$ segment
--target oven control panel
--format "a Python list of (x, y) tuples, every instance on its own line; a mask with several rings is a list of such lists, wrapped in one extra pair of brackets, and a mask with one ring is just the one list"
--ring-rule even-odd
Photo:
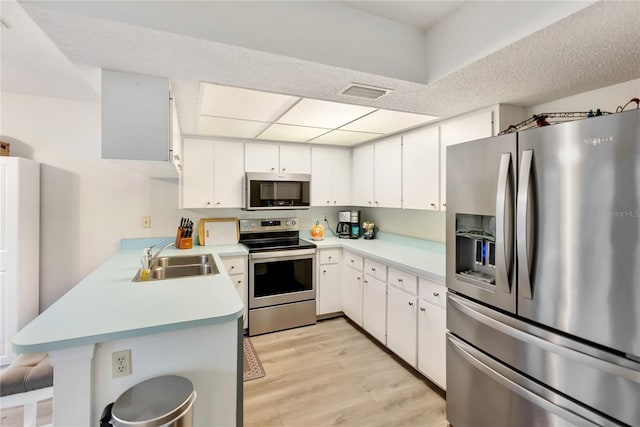
[(240, 220), (240, 233), (270, 232), (281, 231), (299, 231), (299, 223), (298, 218), (269, 218), (267, 219), (250, 219)]

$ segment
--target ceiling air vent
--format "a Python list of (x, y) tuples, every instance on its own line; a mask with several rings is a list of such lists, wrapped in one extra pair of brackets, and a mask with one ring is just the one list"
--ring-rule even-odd
[(351, 84), (346, 88), (339, 93), (343, 95), (372, 100), (378, 99), (392, 91), (391, 89), (380, 88), (371, 86), (367, 86), (359, 84)]

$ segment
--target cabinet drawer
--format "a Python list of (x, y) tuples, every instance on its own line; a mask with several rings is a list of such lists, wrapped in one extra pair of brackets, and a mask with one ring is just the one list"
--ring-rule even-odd
[(378, 279), (383, 282), (387, 281), (387, 265), (368, 259), (364, 259), (364, 272), (369, 275)]
[(446, 288), (442, 285), (437, 284), (423, 278), (419, 278), (419, 296), (426, 301), (437, 306), (444, 308), (446, 305)]
[(343, 260), (344, 264), (348, 266), (353, 268), (358, 271), (362, 271), (363, 267), (363, 257), (349, 252), (345, 252)]
[(240, 274), (245, 272), (246, 268), (247, 261), (246, 257), (239, 256), (241, 257), (229, 257), (221, 258), (226, 271), (229, 275), (236, 274)]
[(394, 268), (389, 267), (389, 278), (388, 283), (396, 287), (417, 296), (418, 287), (417, 282), (417, 276)]
[(319, 251), (320, 264), (331, 264), (338, 263), (340, 259), (340, 249), (328, 249)]

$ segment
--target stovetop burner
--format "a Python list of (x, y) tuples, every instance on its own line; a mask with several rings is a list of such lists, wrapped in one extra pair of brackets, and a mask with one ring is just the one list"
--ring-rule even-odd
[(316, 248), (315, 244), (299, 238), (299, 231), (298, 218), (271, 218), (267, 219), (240, 220), (240, 243), (247, 247), (250, 253), (285, 250), (306, 249)]

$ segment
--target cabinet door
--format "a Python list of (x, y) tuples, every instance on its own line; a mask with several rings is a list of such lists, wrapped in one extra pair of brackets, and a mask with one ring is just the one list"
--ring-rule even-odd
[(332, 149), (325, 147), (312, 147), (311, 156), (311, 173), (312, 177), (311, 190), (311, 206), (327, 206), (332, 204)]
[(387, 283), (365, 274), (363, 282), (363, 328), (383, 344), (386, 344), (386, 335), (387, 287)]
[(182, 208), (197, 208), (212, 207), (214, 190), (213, 181), (214, 142), (209, 140), (185, 139), (183, 149), (183, 173), (181, 177), (182, 191)]
[(357, 324), (361, 326), (362, 324), (362, 273), (346, 266), (343, 271), (342, 296), (342, 307), (344, 314)]
[(420, 306), (418, 316), (418, 369), (438, 385), (446, 390), (446, 313), (445, 309), (435, 306), (421, 299), (419, 301)]
[(387, 346), (395, 353), (415, 368), (416, 365), (417, 339), (416, 328), (417, 330), (417, 298), (390, 286), (388, 290), (387, 329)]
[(492, 136), (492, 119), (493, 115), (492, 111), (486, 111), (451, 121), (440, 126), (440, 132), (440, 210), (446, 210), (446, 147), (465, 142)]
[(351, 154), (350, 150), (340, 149), (332, 149), (331, 166), (331, 190), (332, 196), (331, 200), (333, 205), (338, 206), (351, 205)]
[(242, 195), (243, 191), (244, 165), (244, 145), (241, 143), (216, 141), (214, 146), (213, 169), (213, 207), (237, 208), (242, 207), (243, 199)]
[(336, 264), (319, 265), (319, 279), (318, 296), (319, 300), (318, 307), (318, 315), (342, 311), (342, 290), (340, 284), (340, 273), (341, 265), (336, 263)]
[(245, 172), (279, 172), (279, 147), (277, 144), (261, 143), (245, 143)]
[(402, 154), (401, 137), (398, 136), (375, 143), (374, 184), (374, 206), (381, 207), (400, 208), (402, 203), (401, 197), (402, 159)]
[(279, 172), (283, 173), (304, 174), (311, 174), (311, 151), (308, 145), (299, 144), (297, 145), (280, 145)]
[(368, 145), (360, 147), (353, 148), (352, 166), (351, 173), (352, 190), (351, 194), (352, 200), (352, 204), (356, 206), (373, 206), (374, 199), (373, 195), (374, 171), (374, 145)]
[(403, 136), (402, 151), (402, 188), (403, 193), (402, 207), (406, 209), (439, 210), (439, 181), (440, 175), (439, 170), (440, 166), (439, 159), (439, 130), (438, 126), (427, 127)]

